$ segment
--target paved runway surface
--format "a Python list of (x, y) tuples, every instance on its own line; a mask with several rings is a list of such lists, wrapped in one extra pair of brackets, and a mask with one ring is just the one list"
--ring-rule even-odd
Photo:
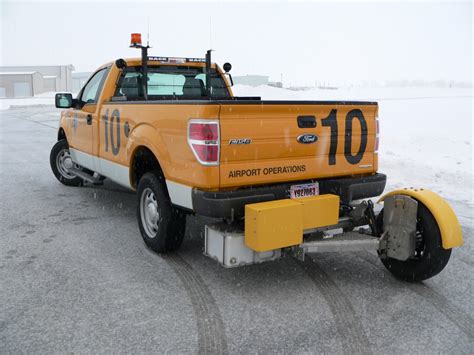
[(288, 352), (365, 353), (472, 353), (474, 346), (474, 256), (469, 252), (472, 248), (472, 220), (464, 220), (463, 227), (467, 246), (453, 251), (450, 263), (439, 276), (420, 284), (409, 284), (395, 280), (372, 253), (337, 253), (320, 255), (302, 263), (289, 257), (272, 263), (226, 270), (202, 255), (204, 219), (188, 216), (186, 240), (177, 254), (160, 256), (148, 250), (140, 237), (136, 220), (136, 196), (109, 181), (102, 187), (73, 188), (60, 185), (49, 169), (49, 151), (55, 141), (59, 111), (51, 107), (12, 108), (1, 112), (0, 155), (0, 353), (129, 352), (207, 353)]

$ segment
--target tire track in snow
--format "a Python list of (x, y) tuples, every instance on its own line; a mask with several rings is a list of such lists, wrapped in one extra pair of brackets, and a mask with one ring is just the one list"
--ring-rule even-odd
[(295, 260), (319, 289), (326, 301), (333, 315), (341, 341), (344, 354), (372, 354), (370, 343), (363, 329), (363, 326), (349, 300), (331, 278), (331, 277), (322, 270), (317, 263), (309, 257), (306, 257), (304, 262)]
[(159, 256), (144, 244), (139, 249), (147, 262), (154, 267), (156, 266), (157, 257), (160, 257), (175, 273), (181, 281), (191, 303), (197, 324), (198, 340), (198, 354), (228, 354), (227, 341), (224, 325), (220, 312), (212, 295), (202, 279), (199, 275), (179, 254), (175, 253), (164, 254)]
[(177, 254), (170, 254), (162, 257), (173, 269), (181, 281), (188, 295), (191, 302), (197, 323), (199, 354), (227, 354), (227, 340), (225, 334), (225, 330), (221, 315), (213, 297), (203, 280), (199, 275), (182, 257)]
[[(428, 286), (422, 283), (407, 283), (396, 280), (390, 273), (391, 282), (402, 284), (408, 289), (421, 297), (428, 302), (454, 324), (464, 333), (470, 338), (474, 339), (474, 319), (461, 309), (450, 302), (443, 296), (432, 289)], [(356, 253), (357, 256), (382, 272), (389, 272), (380, 264), (375, 256), (369, 253)]]

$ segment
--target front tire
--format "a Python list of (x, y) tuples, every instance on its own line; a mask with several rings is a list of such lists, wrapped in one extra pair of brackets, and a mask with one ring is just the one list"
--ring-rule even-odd
[(68, 170), (72, 167), (78, 167), (72, 160), (70, 155), (68, 143), (65, 139), (61, 139), (55, 144), (51, 150), (50, 157), (50, 165), (53, 173), (57, 179), (59, 181), (63, 184), (69, 186), (84, 186), (84, 181)]
[[(418, 201), (416, 241), (416, 246), (415, 255), (410, 259), (403, 261), (387, 257), (383, 257), (383, 254), (379, 254), (384, 265), (394, 276), (404, 281), (415, 282), (423, 281), (436, 275), (444, 269), (450, 259), (451, 249), (443, 249), (442, 245), (441, 236), (436, 220), (427, 207), (423, 205)], [(377, 224), (383, 231), (383, 209), (377, 217)]]
[(137, 217), (140, 231), (143, 238), (148, 247), (158, 253), (162, 253), (172, 251), (178, 249), (183, 241), (186, 223), (186, 215), (181, 211), (173, 207), (169, 198), (162, 175), (156, 172), (151, 172), (143, 175), (139, 181), (137, 192), (138, 203), (137, 210)]

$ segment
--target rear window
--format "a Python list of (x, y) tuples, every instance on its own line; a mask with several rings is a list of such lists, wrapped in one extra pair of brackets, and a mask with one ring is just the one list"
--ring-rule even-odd
[[(150, 66), (148, 69), (148, 84), (147, 93), (149, 99), (163, 99), (180, 98), (187, 99), (206, 98), (206, 76), (204, 72), (205, 68), (197, 67), (173, 66)], [(141, 71), (141, 67), (129, 67), (125, 69), (120, 78), (115, 93), (115, 97), (123, 97), (130, 100), (137, 99), (143, 99), (143, 83)], [(230, 98), (229, 92), (225, 84), (225, 82), (215, 69), (211, 70), (211, 83), (212, 97), (217, 98)]]

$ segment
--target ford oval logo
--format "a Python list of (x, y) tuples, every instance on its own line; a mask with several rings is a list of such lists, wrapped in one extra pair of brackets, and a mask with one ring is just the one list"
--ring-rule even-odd
[(297, 137), (297, 141), (300, 143), (306, 144), (310, 144), (315, 142), (319, 139), (318, 138), (316, 135), (310, 134), (304, 134)]

